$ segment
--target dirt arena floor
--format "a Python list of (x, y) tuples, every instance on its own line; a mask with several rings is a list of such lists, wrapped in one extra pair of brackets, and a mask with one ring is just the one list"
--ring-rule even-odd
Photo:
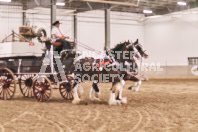
[(92, 83), (82, 83), (85, 91), (84, 100), (80, 105), (74, 105), (70, 103), (72, 102), (63, 100), (58, 90), (53, 90), (53, 95), (50, 101), (46, 103), (40, 103), (32, 99), (26, 99), (21, 95), (18, 88), (13, 100), (7, 101), (0, 101), (0, 130), (3, 132), (66, 132), (108, 132), (112, 131), (117, 132), (186, 132), (198, 132), (198, 79), (152, 79), (148, 82), (143, 82), (139, 92), (132, 92), (127, 89), (133, 82), (127, 82), (124, 88), (123, 97), (127, 97), (128, 101), (128, 105), (118, 106), (109, 106), (107, 102), (108, 102), (111, 84), (109, 83), (99, 85), (101, 89), (101, 102), (95, 102), (89, 101), (88, 94)]

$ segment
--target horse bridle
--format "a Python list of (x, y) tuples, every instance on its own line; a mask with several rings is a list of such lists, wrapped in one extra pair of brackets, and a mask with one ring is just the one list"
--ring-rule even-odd
[[(136, 44), (136, 46), (140, 46), (141, 48), (144, 47), (140, 44)], [(147, 54), (145, 52), (148, 50), (145, 50), (141, 52), (144, 54)]]
[[(135, 46), (134, 43), (132, 43), (127, 46), (125, 47), (128, 48), (124, 51), (124, 55), (130, 46), (131, 46), (135, 48), (136, 49), (136, 53), (134, 49), (134, 55), (138, 54), (139, 52)], [(145, 52), (146, 52), (146, 51), (145, 50)]]

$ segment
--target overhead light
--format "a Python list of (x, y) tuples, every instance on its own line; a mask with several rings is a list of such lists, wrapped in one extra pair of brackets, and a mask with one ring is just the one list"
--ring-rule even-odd
[(143, 10), (143, 13), (148, 14), (150, 14), (154, 12), (151, 10)]
[(56, 5), (59, 6), (65, 6), (65, 3), (61, 2), (56, 2)]
[(187, 5), (187, 3), (183, 1), (177, 2), (178, 5), (182, 5), (183, 6)]
[(0, 0), (0, 2), (11, 2), (11, 0)]

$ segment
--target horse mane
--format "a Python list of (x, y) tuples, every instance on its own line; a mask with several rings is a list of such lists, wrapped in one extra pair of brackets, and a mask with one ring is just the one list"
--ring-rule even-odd
[(117, 51), (123, 48), (123, 46), (125, 46), (129, 43), (125, 42), (124, 43), (118, 44), (112, 49), (110, 50), (115, 51)]

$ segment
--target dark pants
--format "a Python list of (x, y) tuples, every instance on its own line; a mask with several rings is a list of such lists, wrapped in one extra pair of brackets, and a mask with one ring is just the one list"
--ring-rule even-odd
[(72, 48), (69, 42), (65, 40), (61, 39), (57, 39), (59, 40), (56, 40), (56, 42), (60, 42), (62, 44), (62, 48), (63, 50), (68, 49), (72, 49)]

